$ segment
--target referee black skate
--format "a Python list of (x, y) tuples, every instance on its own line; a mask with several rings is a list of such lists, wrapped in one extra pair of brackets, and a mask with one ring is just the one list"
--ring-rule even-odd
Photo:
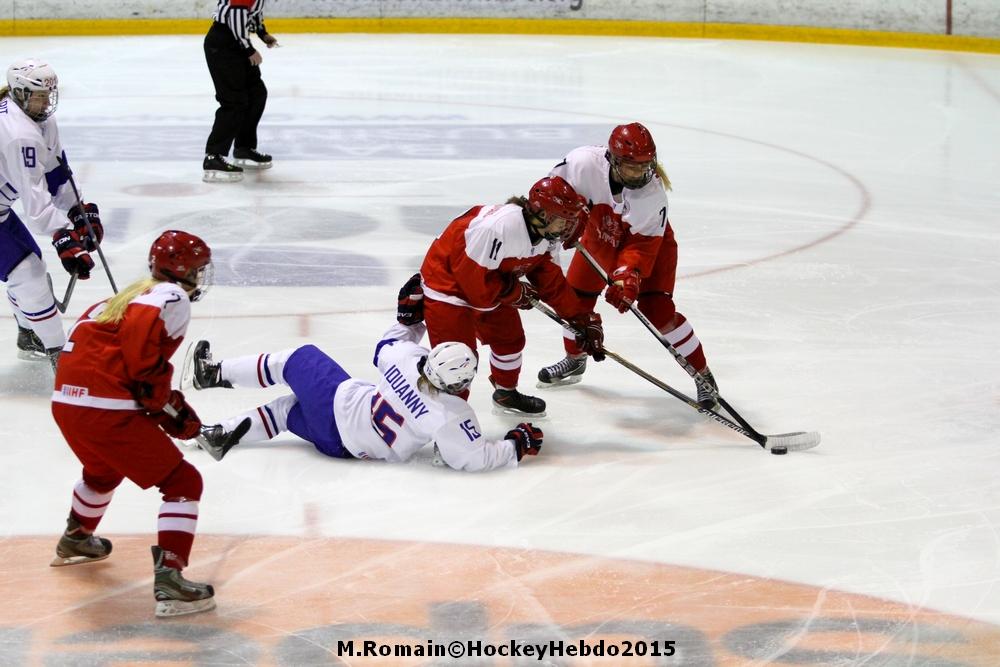
[[(242, 180), (244, 169), (262, 170), (272, 167), (272, 156), (257, 151), (257, 128), (266, 105), (267, 91), (260, 73), (261, 55), (250, 42), (250, 33), (254, 33), (269, 49), (278, 46), (277, 39), (268, 33), (263, 22), (263, 7), (267, 0), (219, 0), (212, 24), (204, 41), (205, 56), (215, 89), (219, 105), (211, 132), (207, 140), (203, 169), (205, 182), (234, 182)], [(233, 152), (233, 162), (228, 159), (231, 148)]]

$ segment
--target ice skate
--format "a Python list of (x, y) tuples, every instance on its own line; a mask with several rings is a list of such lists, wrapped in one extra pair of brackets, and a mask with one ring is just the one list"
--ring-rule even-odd
[(546, 405), (543, 399), (522, 394), (516, 388), (510, 390), (498, 388), (494, 392), (492, 398), (494, 406), (493, 413), (499, 415), (513, 415), (522, 416), (526, 415), (537, 418), (546, 416)]
[(221, 363), (213, 363), (211, 354), (209, 341), (201, 340), (195, 344), (192, 359), (193, 369), (192, 378), (193, 386), (198, 390), (215, 387), (232, 388), (232, 383), (221, 379)]
[(48, 348), (45, 350), (46, 356), (51, 366), (54, 373), (56, 372), (59, 360), (63, 347), (57, 347), (55, 348)]
[(224, 156), (218, 155), (206, 155), (203, 164), (203, 182), (240, 182), (243, 178), (243, 169), (227, 161)]
[(151, 546), (154, 563), (154, 595), (156, 602), (155, 613), (157, 617), (171, 617), (208, 611), (215, 608), (214, 589), (210, 584), (199, 583), (186, 580), (180, 570), (164, 565), (165, 556), (170, 553), (157, 546)]
[(56, 546), (56, 557), (50, 562), (50, 566), (56, 567), (100, 561), (106, 559), (112, 551), (112, 545), (109, 540), (90, 534), (79, 533), (80, 523), (71, 516), (67, 520), (67, 527)]
[(44, 361), (48, 359), (44, 345), (33, 330), (19, 326), (17, 340), (18, 358), (30, 361)]
[[(705, 409), (716, 409), (719, 405), (713, 394), (699, 385), (697, 387), (697, 402), (699, 406)], [(700, 375), (718, 392), (718, 386), (710, 370), (706, 368)]]
[(546, 388), (572, 384), (580, 382), (587, 365), (587, 356), (567, 356), (555, 364), (543, 368), (539, 371), (537, 386), (541, 388)]
[(238, 444), (242, 438), (249, 430), (251, 426), (251, 420), (248, 416), (240, 422), (232, 431), (227, 432), (221, 424), (202, 426), (200, 436), (196, 439), (199, 447), (209, 453), (216, 461), (220, 461), (228, 452), (231, 448)]
[(265, 170), (271, 168), (273, 164), (271, 155), (258, 152), (256, 149), (242, 148), (236, 148), (233, 153), (234, 163), (245, 169)]

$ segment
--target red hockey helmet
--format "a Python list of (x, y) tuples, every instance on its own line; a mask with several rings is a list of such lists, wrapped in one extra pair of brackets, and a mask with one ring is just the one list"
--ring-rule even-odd
[(212, 273), (211, 250), (201, 238), (187, 232), (175, 230), (169, 230), (162, 233), (152, 244), (149, 254), (149, 267), (152, 277), (161, 280), (181, 284), (188, 293), (192, 301), (197, 301), (206, 293), (211, 284)]
[(608, 157), (616, 177), (626, 188), (635, 189), (641, 188), (651, 181), (655, 172), (657, 157), (655, 142), (647, 128), (638, 122), (615, 127), (610, 136), (608, 143)]
[[(543, 237), (550, 241), (560, 239), (565, 240), (572, 237), (580, 220), (581, 212), (586, 208), (586, 200), (565, 180), (558, 176), (542, 178), (531, 187), (528, 197), (528, 212), (547, 224), (535, 228)], [(561, 220), (565, 224), (560, 225)]]

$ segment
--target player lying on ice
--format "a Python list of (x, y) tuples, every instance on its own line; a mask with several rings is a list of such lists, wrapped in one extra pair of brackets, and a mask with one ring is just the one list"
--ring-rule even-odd
[[(195, 388), (287, 385), (294, 392), (202, 430), (199, 445), (219, 461), (235, 444), (268, 440), (287, 430), (312, 443), (322, 453), (335, 458), (357, 458), (404, 462), (430, 442), (434, 442), (441, 459), (452, 468), (469, 471), (483, 471), (504, 467), (516, 467), (525, 455), (537, 455), (542, 445), (543, 431), (529, 423), (520, 423), (498, 441), (485, 438), (474, 410), (460, 395), (467, 391), (477, 372), (478, 357), (464, 342), (441, 342), (430, 350), (417, 344), (425, 332), (421, 301), (410, 298), (419, 287), (419, 276), (413, 276), (400, 293), (399, 322), (388, 330), (375, 348), (374, 363), (382, 375), (375, 384), (351, 377), (337, 362), (311, 344), (277, 353), (244, 356), (213, 362), (208, 341), (199, 341), (194, 348), (191, 371)], [(249, 431), (237, 439), (233, 437), (249, 425)]]

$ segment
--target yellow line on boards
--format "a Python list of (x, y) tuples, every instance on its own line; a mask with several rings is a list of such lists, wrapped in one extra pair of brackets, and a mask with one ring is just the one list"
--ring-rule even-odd
[[(1000, 53), (1000, 39), (995, 38), (805, 27), (710, 23), (685, 23), (645, 21), (568, 19), (432, 18), (272, 18), (266, 22), (272, 33), (342, 33), (521, 34), (658, 37), (777, 41), (913, 48), (991, 53)], [(210, 19), (64, 19), (0, 20), (0, 36), (95, 36), (177, 34), (200, 34), (206, 32)]]

